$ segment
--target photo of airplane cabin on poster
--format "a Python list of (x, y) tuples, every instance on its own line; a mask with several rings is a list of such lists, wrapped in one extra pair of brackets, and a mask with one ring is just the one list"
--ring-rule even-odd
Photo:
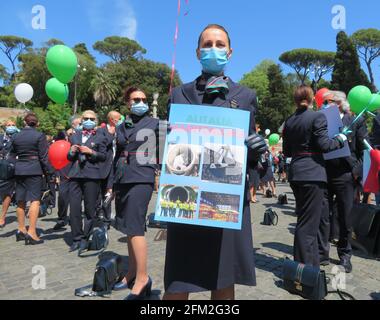
[(166, 140), (160, 183), (156, 208), (156, 220), (177, 223), (198, 225), (240, 230), (241, 226), (245, 186), (247, 150), (244, 141), (248, 135), (250, 114), (246, 111), (224, 108), (220, 108), (216, 112), (216, 107), (172, 104), (170, 118), (171, 131)]

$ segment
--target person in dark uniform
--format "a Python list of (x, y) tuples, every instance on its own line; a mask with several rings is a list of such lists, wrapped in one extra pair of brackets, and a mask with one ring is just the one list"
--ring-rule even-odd
[[(15, 190), (15, 180), (16, 179), (12, 178), (8, 180), (0, 180), (0, 195), (2, 202), (2, 211), (0, 217), (0, 229), (4, 228), (6, 224), (6, 215), (12, 200), (12, 196)], [(5, 134), (0, 135), (0, 159), (8, 160), (9, 154), (11, 150), (11, 140), (12, 136), (19, 132), (18, 128), (16, 127), (16, 123), (12, 120), (8, 120), (5, 124)]]
[[(191, 292), (211, 291), (211, 298), (215, 300), (234, 299), (234, 284), (256, 286), (254, 257), (249, 200), (250, 200), (248, 180), (246, 186), (242, 223), (242, 229), (237, 231), (216, 228), (168, 223), (164, 282), (165, 288), (164, 300), (187, 300)], [(254, 113), (257, 106), (257, 98), (255, 92), (250, 90), (235, 83), (224, 74), (224, 69), (232, 54), (231, 43), (228, 33), (221, 25), (209, 25), (202, 31), (198, 42), (197, 55), (203, 67), (203, 73), (194, 81), (176, 88), (172, 92), (170, 102), (177, 104), (188, 104), (213, 106), (223, 113), (223, 108), (233, 108), (250, 111), (250, 135), (246, 142), (249, 148), (248, 163), (253, 166), (267, 149), (264, 139), (256, 134)]]
[(306, 86), (300, 86), (295, 91), (294, 98), (297, 108), (296, 112), (286, 120), (283, 135), (283, 149), (285, 157), (292, 157), (292, 161), (289, 169), (289, 178), (290, 184), (295, 196), (296, 202), (297, 225), (295, 230), (294, 249), (294, 260), (301, 263), (319, 267), (320, 263), (317, 236), (322, 214), (324, 197), (327, 186), (327, 178), (323, 154), (344, 147), (344, 143), (347, 139), (345, 135), (341, 134), (337, 136), (333, 139), (329, 139), (327, 127), (327, 120), (324, 114), (312, 111), (314, 97), (312, 89)]
[[(106, 160), (100, 164), (100, 171), (102, 176), (100, 197), (98, 202), (100, 206), (103, 204), (107, 197), (112, 195), (113, 189), (113, 160), (115, 156), (116, 152), (116, 129), (121, 123), (121, 114), (116, 111), (112, 111), (107, 115), (108, 123), (106, 127), (97, 129), (97, 134), (103, 134), (106, 140), (107, 152)], [(103, 213), (104, 215), (103, 220), (108, 227), (111, 225), (111, 204), (106, 206), (102, 206)]]
[(159, 128), (159, 120), (149, 116), (149, 110), (145, 93), (141, 89), (133, 87), (126, 90), (125, 99), (130, 109), (130, 118), (117, 128), (116, 138), (117, 148), (115, 160), (115, 172), (114, 177), (116, 196), (116, 228), (128, 236), (129, 269), (124, 279), (115, 285), (114, 290), (120, 290), (128, 288), (132, 290), (126, 300), (138, 300), (150, 295), (152, 281), (147, 272), (147, 245), (145, 237), (145, 225), (148, 206), (153, 192), (157, 167), (156, 153), (157, 139), (156, 134)]
[[(70, 197), (70, 185), (69, 172), (71, 167), (71, 163), (60, 170), (56, 171), (58, 190), (58, 210), (57, 214), (59, 219), (53, 229), (56, 231), (64, 228), (68, 223), (68, 213)], [(71, 136), (77, 132), (81, 131), (81, 116), (73, 116), (70, 120), (71, 129), (59, 132), (57, 136), (55, 137), (55, 141), (64, 140), (68, 141)]]
[[(340, 260), (340, 265), (344, 267), (345, 271), (349, 274), (352, 270), (352, 266), (351, 262), (352, 250), (349, 240), (351, 236), (352, 229), (350, 216), (354, 202), (354, 198), (356, 186), (360, 184), (362, 174), (363, 152), (366, 148), (363, 141), (368, 138), (368, 134), (364, 119), (361, 119), (350, 127), (351, 132), (347, 136), (351, 153), (351, 157), (335, 159), (326, 161), (326, 166), (328, 182), (328, 205), (329, 210), (325, 210), (321, 222), (319, 234), (320, 259), (322, 265), (329, 265), (329, 254), (330, 246), (329, 242), (331, 230), (338, 229), (337, 236), (332, 236), (338, 238), (337, 249)], [(329, 108), (338, 108), (341, 116), (344, 127), (348, 127), (352, 124), (355, 117), (350, 115), (348, 102), (344, 93), (337, 91), (332, 91), (325, 95)], [(334, 195), (336, 203), (336, 210), (334, 210)], [(338, 228), (334, 227), (333, 223), (337, 224)], [(331, 223), (334, 228), (329, 228)], [(336, 213), (331, 215), (329, 213)]]
[[(75, 133), (69, 140), (72, 145), (67, 157), (72, 163), (68, 176), (70, 180), (70, 223), (73, 241), (69, 251), (84, 250), (88, 247), (88, 237), (93, 228), (97, 226), (98, 220), (96, 214), (96, 207), (97, 201), (100, 191), (100, 181), (102, 177), (100, 170), (100, 163), (105, 161), (106, 157), (106, 142), (103, 134), (98, 134), (95, 130), (97, 118), (93, 111), (89, 110), (83, 113), (82, 118), (83, 130)], [(84, 213), (86, 218), (83, 229), (82, 208), (82, 196), (84, 201)]]
[[(21, 241), (25, 240), (25, 244), (30, 245), (36, 245), (44, 243), (37, 234), (36, 230), (36, 226), (40, 208), (40, 204), (42, 185), (42, 176), (50, 177), (54, 177), (54, 170), (48, 162), (48, 146), (46, 136), (36, 130), (38, 123), (38, 119), (34, 114), (30, 113), (24, 117), (25, 128), (15, 135), (12, 140), (12, 144), (10, 156), (15, 163), (16, 193), (17, 211), (17, 215), (19, 226), (16, 235), (16, 240)], [(25, 225), (25, 205), (30, 201), (31, 203), (29, 209), (29, 215), (30, 225), (28, 231)]]

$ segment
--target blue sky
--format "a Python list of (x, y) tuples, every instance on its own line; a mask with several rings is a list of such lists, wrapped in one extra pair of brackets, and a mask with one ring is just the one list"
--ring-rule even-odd
[[(343, 5), (346, 10), (346, 31), (349, 35), (361, 28), (380, 28), (380, 4), (378, 0), (321, 0), (317, 1), (295, 0), (267, 0), (263, 1), (251, 0), (189, 0), (189, 6), (183, 0), (177, 51), (177, 68), (183, 81), (189, 82), (199, 75), (200, 67), (195, 55), (196, 42), (200, 32), (208, 23), (218, 23), (224, 25), (230, 33), (234, 55), (226, 73), (237, 81), (264, 59), (271, 59), (277, 62), (281, 53), (294, 48), (312, 48), (336, 51), (335, 37), (339, 30), (334, 30), (331, 23), (334, 16), (331, 9), (336, 5)], [(63, 40), (67, 45), (72, 46), (80, 42), (85, 42), (90, 50), (96, 57), (99, 65), (106, 62), (107, 58), (96, 53), (92, 48), (93, 43), (111, 35), (127, 36), (136, 40), (148, 51), (146, 58), (171, 65), (177, 6), (177, 0), (67, 0), (63, 1), (47, 0), (19, 0), (7, 1), (0, 1), (0, 35), (9, 34), (27, 37), (37, 46), (53, 37)], [(34, 30), (31, 25), (32, 9), (36, 5), (43, 5), (46, 9), (46, 30)], [(380, 58), (374, 64), (377, 85), (380, 86)], [(10, 69), (9, 62), (0, 53), (0, 62)]]

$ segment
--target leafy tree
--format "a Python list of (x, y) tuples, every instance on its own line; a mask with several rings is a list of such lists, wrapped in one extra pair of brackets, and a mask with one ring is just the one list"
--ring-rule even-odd
[(64, 42), (58, 39), (54, 38), (51, 39), (44, 43), (44, 47), (48, 48), (52, 47), (56, 45), (64, 45)]
[(308, 76), (312, 73), (314, 74), (313, 85), (315, 89), (322, 77), (333, 70), (334, 60), (335, 55), (333, 52), (321, 51), (313, 49), (296, 49), (284, 53), (279, 57), (280, 61), (294, 69), (300, 80), (302, 84), (305, 84)]
[(45, 89), (45, 85), (48, 80), (52, 77), (49, 72), (46, 65), (45, 58), (46, 48), (40, 49), (28, 50), (28, 53), (23, 54), (19, 58), (20, 63), (21, 61), (20, 71), (17, 77), (21, 81), (28, 83), (33, 87), (34, 91), (33, 101), (35, 102), (37, 106), (45, 109), (50, 101), (46, 94)]
[(0, 80), (3, 80), (5, 82), (8, 80), (9, 76), (9, 75), (5, 67), (1, 64), (0, 65)]
[(12, 74), (12, 79), (14, 78), (16, 71), (16, 61), (21, 54), (28, 48), (30, 48), (33, 44), (33, 42), (25, 38), (14, 36), (0, 36), (0, 49), (6, 56), (9, 60), (12, 66), (13, 73)]
[(132, 58), (140, 58), (146, 53), (146, 49), (142, 48), (137, 42), (125, 37), (113, 36), (111, 37), (106, 37), (103, 41), (99, 41), (94, 44), (93, 48), (99, 52), (109, 57), (115, 62), (122, 62)]
[(76, 45), (75, 45), (73, 49), (77, 54), (80, 54), (86, 57), (93, 62), (96, 63), (96, 60), (94, 56), (90, 54), (85, 43), (80, 43)]
[(96, 75), (91, 84), (92, 91), (94, 92), (94, 99), (98, 107), (99, 106), (107, 106), (117, 98), (118, 88), (116, 82), (107, 74), (101, 71), (99, 71)]
[(45, 133), (45, 134), (54, 136), (61, 130), (65, 129), (68, 125), (68, 120), (71, 114), (71, 110), (70, 106), (66, 105), (59, 105), (50, 103), (45, 111), (43, 108), (34, 108), (33, 110), (36, 114), (39, 120), (39, 130)]
[(258, 109), (257, 118), (257, 122), (261, 124), (261, 128), (265, 129), (269, 129), (273, 132), (277, 132), (279, 128), (284, 121), (293, 111), (293, 104), (290, 99), (291, 97), (290, 92), (284, 77), (280, 65), (271, 65), (268, 70), (267, 74), (269, 81), (268, 89), (270, 93), (262, 100), (262, 107)]
[(245, 74), (240, 82), (240, 84), (252, 89), (255, 89), (259, 100), (259, 105), (261, 100), (269, 94), (268, 85), (269, 87), (268, 71), (269, 67), (276, 64), (274, 61), (268, 60), (264, 60), (258, 65), (249, 73)]
[(357, 49), (361, 58), (364, 60), (368, 69), (369, 75), (373, 90), (377, 91), (375, 84), (374, 73), (373, 75), (372, 65), (375, 59), (380, 58), (380, 30), (376, 29), (363, 29), (354, 33), (351, 38)]
[(371, 87), (371, 83), (370, 83), (366, 74), (361, 68), (359, 58), (354, 45), (345, 32), (342, 31), (337, 34), (337, 52), (335, 58), (335, 64), (334, 69), (332, 75), (332, 80), (331, 85), (333, 90), (338, 90), (343, 91), (347, 93), (354, 87), (358, 85), (363, 85)]

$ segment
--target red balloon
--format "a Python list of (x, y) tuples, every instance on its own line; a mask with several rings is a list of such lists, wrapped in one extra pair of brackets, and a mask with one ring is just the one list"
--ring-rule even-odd
[(103, 122), (101, 125), (101, 128), (105, 128), (106, 126), (105, 122), (104, 124)]
[(319, 107), (320, 109), (324, 102), (324, 96), (326, 93), (330, 91), (330, 90), (326, 88), (323, 88), (318, 91), (317, 92), (315, 95), (315, 100), (318, 107), (318, 109)]
[(69, 164), (70, 162), (67, 158), (68, 153), (70, 149), (71, 145), (68, 141), (62, 140), (58, 141), (57, 141), (50, 146), (48, 154), (48, 158), (52, 166), (57, 170), (59, 170), (63, 168)]

